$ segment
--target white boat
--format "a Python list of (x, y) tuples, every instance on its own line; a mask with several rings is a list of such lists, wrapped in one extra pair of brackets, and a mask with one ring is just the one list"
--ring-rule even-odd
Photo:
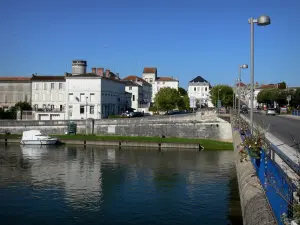
[(22, 139), (20, 143), (23, 145), (53, 145), (57, 143), (58, 139), (59, 138), (52, 137), (45, 135), (44, 135), (38, 130), (32, 130), (28, 131), (24, 131), (22, 137)]

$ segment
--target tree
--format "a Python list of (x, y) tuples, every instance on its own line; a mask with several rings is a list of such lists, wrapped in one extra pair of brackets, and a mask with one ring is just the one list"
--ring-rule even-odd
[(24, 101), (25, 102), (19, 102), (15, 104), (15, 108), (16, 106), (19, 110), (23, 111), (28, 110), (32, 110), (32, 108), (30, 104), (28, 102)]
[(177, 108), (178, 102), (180, 101), (180, 97), (179, 92), (175, 89), (168, 87), (164, 88), (161, 88), (155, 97), (155, 102), (158, 109), (159, 110), (165, 111), (169, 111), (174, 109)]
[(190, 109), (190, 100), (188, 96), (189, 95), (187, 95), (180, 97), (180, 98), (177, 104), (179, 110), (186, 110)]
[(221, 100), (222, 104), (222, 106), (228, 107), (232, 106), (233, 102), (233, 91), (232, 87), (231, 87), (227, 85), (215, 85), (210, 91), (210, 92), (212, 103), (216, 105), (217, 104), (218, 96), (218, 92), (219, 94), (219, 99)]
[(279, 90), (280, 89), (286, 89), (286, 83), (284, 81), (280, 83), (278, 85)]
[(181, 97), (182, 96), (186, 96), (187, 94), (187, 92), (184, 88), (180, 87), (179, 86), (178, 91)]

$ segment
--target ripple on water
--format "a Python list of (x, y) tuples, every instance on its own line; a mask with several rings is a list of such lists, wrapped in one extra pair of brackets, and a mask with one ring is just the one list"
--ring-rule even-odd
[(48, 149), (44, 147), (40, 153), (38, 148), (33, 149), (14, 147), (7, 149), (0, 149), (0, 158), (3, 162), (0, 167), (0, 215), (5, 224), (65, 224), (123, 224), (173, 224), (210, 224), (219, 225), (228, 224), (228, 206), (232, 188), (228, 184), (234, 173), (234, 163), (230, 158), (230, 153), (208, 152), (164, 152), (133, 150), (129, 149), (125, 151), (111, 148), (76, 148), (61, 147)]

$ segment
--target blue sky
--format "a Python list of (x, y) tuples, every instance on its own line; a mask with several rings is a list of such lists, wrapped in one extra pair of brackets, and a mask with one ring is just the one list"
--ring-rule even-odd
[[(271, 16), (272, 24), (266, 27), (255, 26), (255, 80), (264, 83), (274, 83), (284, 80), (291, 86), (300, 85), (299, 71), (300, 47), (300, 0), (254, 0), (250, 1), (238, 0), (211, 0), (207, 1), (191, 0), (154, 0), (150, 1), (140, 0), (88, 0), (84, 1), (72, 0), (26, 0), (0, 0), (0, 76), (29, 76), (33, 73), (45, 75), (61, 75), (65, 72), (71, 72), (71, 60), (76, 59), (84, 59), (88, 61), (88, 71), (92, 67), (101, 67), (108, 68), (115, 72), (119, 72), (122, 77), (132, 74), (140, 76), (144, 67), (157, 67), (159, 76), (171, 76), (179, 78), (181, 86), (186, 87), (188, 82), (198, 75), (202, 76), (213, 84), (225, 83), (232, 84), (237, 76), (239, 64), (250, 63), (250, 27), (247, 19), (265, 14)], [(249, 70), (243, 70), (243, 82), (249, 82)]]

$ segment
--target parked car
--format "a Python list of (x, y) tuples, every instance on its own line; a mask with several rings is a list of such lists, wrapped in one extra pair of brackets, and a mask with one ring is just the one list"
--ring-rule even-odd
[(276, 114), (276, 110), (273, 108), (268, 108), (266, 111), (266, 115), (271, 115), (275, 116)]
[(248, 114), (248, 109), (246, 108), (242, 108), (240, 112), (240, 113), (244, 114)]

